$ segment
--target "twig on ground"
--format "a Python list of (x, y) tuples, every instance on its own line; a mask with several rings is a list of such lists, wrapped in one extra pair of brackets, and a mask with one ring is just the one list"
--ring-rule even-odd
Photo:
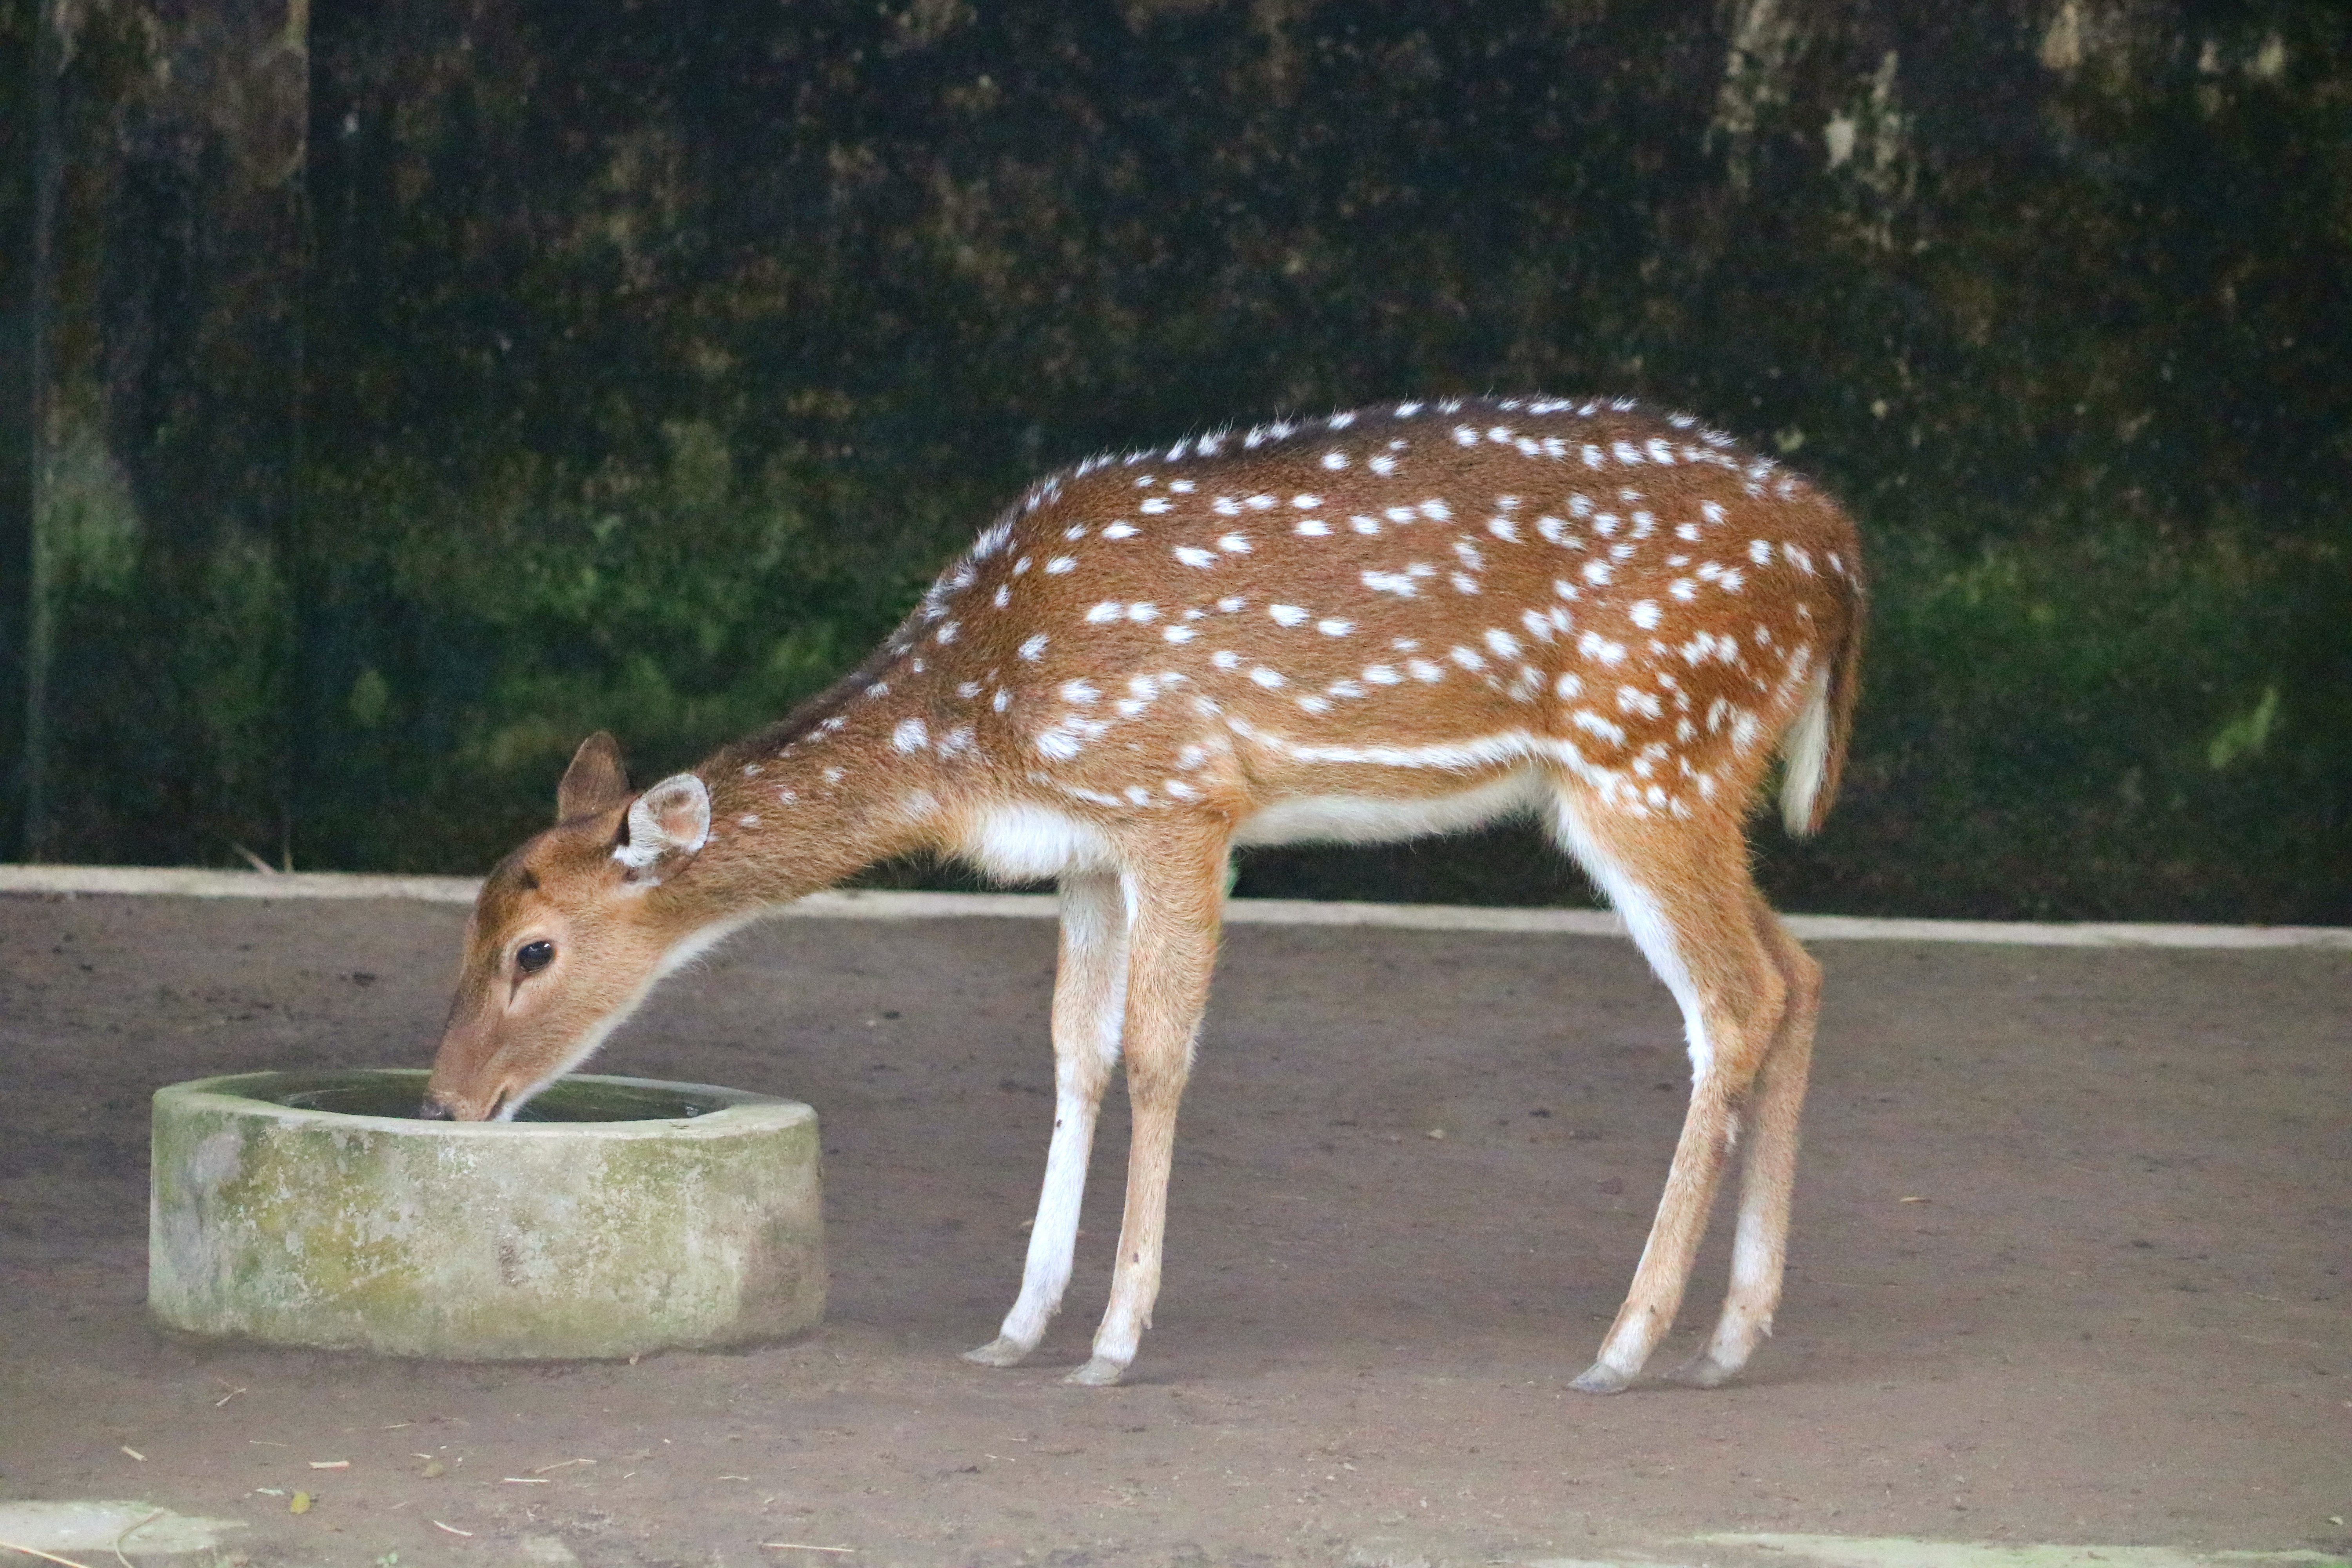
[(783, 1542), (762, 1542), (758, 1544), (766, 1549), (803, 1551), (824, 1553), (846, 1554), (855, 1554), (856, 1549), (845, 1546), (831, 1546)]
[(60, 1564), (65, 1568), (86, 1568), (84, 1565), (68, 1559), (30, 1547), (5, 1541), (0, 1541), (0, 1550), (18, 1552), (51, 1563)]
[(127, 1528), (117, 1536), (112, 1546), (113, 1552), (123, 1568), (132, 1568), (122, 1550), (123, 1543), (134, 1533), (165, 1516), (167, 1510), (156, 1510), (146, 1518)]

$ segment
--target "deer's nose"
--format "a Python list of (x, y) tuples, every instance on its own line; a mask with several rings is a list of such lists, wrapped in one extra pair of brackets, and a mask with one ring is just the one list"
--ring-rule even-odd
[(427, 1094), (420, 1103), (416, 1115), (417, 1119), (452, 1121), (456, 1120), (454, 1111), (433, 1095)]

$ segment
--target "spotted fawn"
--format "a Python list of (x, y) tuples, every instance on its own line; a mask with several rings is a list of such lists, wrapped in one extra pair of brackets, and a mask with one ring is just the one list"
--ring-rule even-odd
[(1115, 1384), (1131, 1363), (1158, 1292), (1175, 1121), (1211, 982), (1229, 854), (1237, 844), (1393, 841), (1532, 815), (1606, 895), (1684, 1014), (1693, 1091), (1661, 1203), (1625, 1301), (1579, 1389), (1613, 1393), (1637, 1376), (1676, 1313), (1718, 1178), (1738, 1143), (1744, 1163), (1727, 1299), (1710, 1341), (1675, 1376), (1712, 1385), (1738, 1372), (1769, 1328), (1780, 1285), (1800, 1121), (1821, 978), (1752, 882), (1743, 828), (1777, 754), (1783, 819), (1799, 835), (1819, 827), (1836, 791), (1857, 687), (1864, 585), (1853, 524), (1819, 488), (1693, 418), (1617, 400), (1444, 398), (1219, 432), (1084, 462), (1038, 481), (987, 529), (862, 666), (781, 721), (637, 794), (609, 735), (584, 742), (559, 785), (557, 823), (509, 856), (485, 881), (467, 934), (459, 984), (428, 1087), (427, 1115), (501, 1119), (588, 1056), (660, 978), (742, 924), (886, 857), (931, 850), (1006, 879), (1057, 879), (1061, 940), (1051, 1016), (1057, 1104), (1019, 1297), (975, 1362), (1008, 1367), (1032, 1353), (1066, 1291), (1098, 1105), (1121, 1062), (1133, 1112), (1124, 1214), (1109, 1303), (1075, 1383)]

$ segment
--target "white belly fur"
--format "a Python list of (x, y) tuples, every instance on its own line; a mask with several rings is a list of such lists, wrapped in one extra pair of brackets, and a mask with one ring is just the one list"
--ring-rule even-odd
[(1241, 823), (1233, 839), (1238, 845), (1267, 845), (1314, 842), (1368, 844), (1394, 842), (1467, 829), (1541, 806), (1545, 795), (1544, 782), (1537, 772), (1528, 768), (1468, 791), (1443, 796), (1406, 799), (1356, 795), (1304, 795), (1277, 800)]
[[(1540, 808), (1546, 794), (1542, 777), (1530, 768), (1454, 795), (1412, 799), (1362, 795), (1301, 795), (1277, 800), (1242, 822), (1232, 840), (1237, 845), (1272, 845), (1310, 842), (1364, 844), (1396, 842), (1472, 828), (1504, 817)], [(962, 856), (991, 877), (1013, 882), (1055, 878), (1071, 871), (1117, 869), (1118, 855), (1109, 837), (1091, 823), (1037, 804), (997, 805), (973, 819), (960, 846)]]

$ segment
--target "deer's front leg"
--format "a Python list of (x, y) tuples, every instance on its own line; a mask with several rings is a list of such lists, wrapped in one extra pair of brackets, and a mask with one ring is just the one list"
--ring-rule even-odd
[(1027, 1251), (1021, 1290), (996, 1339), (964, 1354), (968, 1361), (992, 1366), (1014, 1366), (1034, 1350), (1049, 1321), (1058, 1310), (1072, 1272), (1075, 1241), (1100, 1102), (1119, 1052), (1128, 984), (1127, 917), (1119, 879), (1114, 873), (1088, 872), (1066, 875), (1060, 889), (1060, 948), (1051, 1016), (1056, 1081), (1055, 1121), (1044, 1183)]
[(1219, 931), (1225, 845), (1203, 839), (1165, 847), (1125, 873), (1129, 951), (1124, 1053), (1131, 1113), (1131, 1138), (1124, 1214), (1109, 1302), (1087, 1363), (1067, 1376), (1070, 1383), (1100, 1386), (1118, 1383), (1135, 1356), (1141, 1331), (1149, 1325), (1160, 1279), (1167, 1196), (1178, 1111), (1209, 989)]

